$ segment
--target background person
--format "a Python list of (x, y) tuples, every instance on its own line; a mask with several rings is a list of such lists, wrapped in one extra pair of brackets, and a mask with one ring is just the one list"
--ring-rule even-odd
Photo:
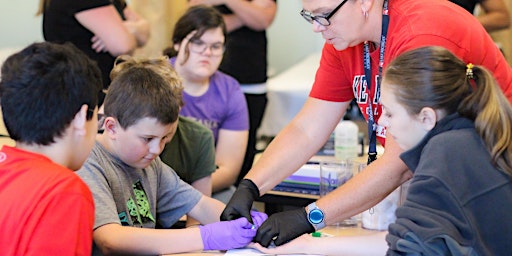
[(449, 0), (452, 2), (462, 7), (472, 14), (475, 14), (476, 6), (479, 5), (483, 11), (483, 14), (477, 15), (477, 18), (487, 31), (490, 32), (508, 28), (510, 25), (510, 16), (508, 11), (507, 6), (503, 0)]
[(246, 98), (249, 114), (249, 134), (247, 147), (241, 171), (237, 179), (237, 184), (242, 179), (252, 166), (256, 152), (257, 131), (261, 124), (267, 103), (267, 90), (266, 85), (268, 69), (267, 52), (267, 42), (266, 31), (272, 23), (276, 15), (277, 9), (277, 0), (237, 0), (233, 1), (221, 0), (189, 0), (190, 5), (204, 4), (213, 6), (221, 12), (227, 28), (228, 33), (226, 39), (226, 50), (222, 61), (219, 70), (234, 77), (240, 84)]
[(95, 63), (73, 45), (69, 44), (60, 45), (44, 42), (32, 44), (12, 55), (3, 63), (1, 71), (0, 91), (3, 120), (10, 136), (16, 143), (15, 147), (3, 146), (0, 152), (0, 202), (4, 208), (0, 212), (2, 220), (0, 235), (0, 247), (4, 255), (91, 255), (92, 229), (94, 218), (94, 204), (90, 189), (72, 172), (81, 167), (91, 150), (97, 131), (97, 92), (102, 87), (100, 72)]
[[(225, 250), (244, 246), (250, 242), (256, 233), (255, 227), (267, 217), (264, 213), (252, 212), (251, 214), (255, 219), (254, 226), (245, 218), (219, 223), (219, 216), (224, 206), (221, 202), (205, 196), (181, 180), (171, 168), (163, 163), (158, 156), (167, 142), (172, 138), (178, 125), (178, 112), (182, 100), (180, 80), (166, 58), (152, 60), (127, 59), (115, 66), (112, 72), (112, 83), (106, 97), (104, 106), (105, 114), (104, 133), (98, 136), (97, 142), (85, 164), (77, 173), (87, 184), (92, 191), (96, 206), (94, 230), (94, 254), (164, 254), (202, 250)], [(206, 225), (185, 229), (155, 229), (157, 222), (160, 227), (169, 228), (185, 214)]]
[[(79, 1), (55, 0), (40, 0), (38, 14), (43, 14), (43, 35), (46, 41), (61, 43), (64, 42), (70, 42), (75, 45), (92, 59), (96, 61), (102, 73), (103, 89), (107, 89), (110, 83), (110, 79), (109, 74), (113, 67), (115, 58), (120, 55), (132, 53), (136, 48), (145, 44), (149, 37), (149, 23), (136, 13), (129, 8), (124, 0), (101, 0)], [(104, 92), (99, 93), (101, 107), (104, 97)]]
[[(170, 142), (166, 143), (164, 148), (160, 155), (161, 160), (172, 168), (182, 180), (189, 184), (206, 196), (211, 197), (212, 193), (212, 189), (211, 174), (216, 171), (215, 156), (215, 149), (214, 138), (211, 130), (199, 123), (183, 116), (179, 116), (178, 124), (176, 132)], [(197, 221), (190, 217), (186, 219), (185, 227), (199, 224)]]
[(183, 91), (184, 105), (180, 111), (180, 115), (194, 119), (212, 130), (215, 140), (215, 162), (218, 168), (212, 175), (212, 197), (224, 202), (228, 202), (235, 189), (234, 185), (240, 171), (243, 161), (248, 138), (249, 121), (246, 101), (238, 83), (234, 78), (219, 71), (218, 67), (222, 59), (226, 34), (225, 24), (219, 12), (211, 7), (201, 5), (190, 7), (176, 24), (173, 35), (173, 47), (168, 54), (173, 56), (170, 60), (183, 82), (184, 92)]
[[(303, 108), (269, 145), (260, 159), (242, 181), (220, 218), (226, 220), (248, 215), (254, 199), (268, 191), (303, 165), (322, 147), (345, 112), (351, 100), (355, 97), (363, 114), (369, 120), (378, 120), (381, 114), (381, 107), (379, 99), (379, 64), (384, 68), (395, 58), (405, 51), (428, 45), (443, 46), (465, 61), (484, 66), (492, 72), (508, 99), (512, 101), (512, 70), (488, 34), (476, 18), (466, 11), (445, 0), (422, 1), (418, 0), (352, 0), (348, 1), (320, 0), (303, 0), (302, 16), (312, 24), (314, 31), (321, 33), (326, 40), (312, 90)], [(385, 153), (370, 164), (365, 169), (342, 186), (305, 208), (323, 213), (323, 219), (314, 224), (304, 208), (273, 214), (259, 229), (254, 240), (267, 247), (272, 241), (278, 246), (300, 235), (350, 217), (373, 206), (401, 184), (413, 176), (399, 156), (402, 151), (392, 136), (386, 136), (384, 127), (370, 123), (370, 138), (375, 137), (385, 146)], [(365, 75), (365, 60), (371, 62), (366, 64), (366, 72), (372, 75)]]
[[(496, 230), (507, 230), (512, 228), (509, 213), (512, 209), (512, 107), (492, 76), (484, 67), (468, 65), (447, 50), (440, 47), (424, 47), (401, 54), (386, 68), (380, 96), (384, 111), (379, 122), (386, 126), (388, 134), (394, 137), (401, 148), (407, 150), (399, 156), (414, 173), (405, 202), (396, 212), (397, 221), (389, 226), (389, 233), (386, 238), (389, 249), (387, 255), (509, 255), (512, 251), (510, 241), (512, 234), (507, 232), (496, 234)], [(353, 244), (362, 244), (361, 237), (347, 237), (315, 238), (310, 235), (304, 235), (274, 250), (254, 245), (265, 253), (277, 254), (296, 253), (339, 255), (359, 249), (353, 248)], [(385, 238), (378, 234), (363, 239), (372, 239), (372, 247), (383, 248)]]

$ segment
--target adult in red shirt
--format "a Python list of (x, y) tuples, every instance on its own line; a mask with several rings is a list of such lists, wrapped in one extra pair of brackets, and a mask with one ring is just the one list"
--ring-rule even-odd
[[(385, 129), (376, 125), (382, 109), (379, 103), (379, 69), (385, 68), (388, 63), (403, 52), (423, 46), (435, 45), (447, 48), (465, 62), (482, 65), (492, 72), (508, 99), (512, 101), (512, 70), (499, 50), (477, 19), (459, 6), (444, 0), (343, 0), (303, 0), (302, 16), (313, 24), (313, 30), (322, 34), (326, 41), (313, 87), (303, 108), (272, 142), (255, 165), (242, 181), (223, 213), (222, 218), (233, 219), (239, 216), (249, 216), (251, 206), (254, 199), (268, 191), (304, 164), (320, 149), (344, 114), (352, 99), (356, 99), (363, 114), (368, 118), (368, 113), (372, 111), (377, 140), (385, 145), (385, 152), (356, 177), (310, 206), (272, 215), (259, 229), (255, 240), (267, 247), (272, 241), (278, 246), (300, 235), (350, 217), (373, 206), (401, 184), (411, 178), (412, 174), (398, 157), (402, 151), (392, 137), (385, 138)], [(313, 210), (323, 216), (316, 224), (307, 214)], [(369, 48), (367, 58), (372, 63), (364, 70), (365, 46)], [(365, 71), (371, 72), (370, 79), (366, 79)]]
[(6, 128), (10, 136), (16, 143), (15, 147), (3, 146), (0, 151), (0, 203), (2, 207), (0, 214), (0, 248), (2, 255), (91, 255), (94, 218), (94, 202), (89, 188), (73, 171), (80, 168), (92, 149), (97, 131), (98, 91), (102, 88), (101, 74), (96, 64), (77, 48), (69, 43), (61, 45), (46, 42), (33, 44), (8, 58), (3, 64), (0, 84), (2, 113)]

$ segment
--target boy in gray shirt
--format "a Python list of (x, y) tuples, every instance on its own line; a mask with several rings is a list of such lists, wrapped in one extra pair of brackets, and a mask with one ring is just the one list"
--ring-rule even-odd
[[(94, 254), (126, 254), (164, 254), (202, 250), (224, 250), (246, 246), (256, 234), (256, 228), (267, 218), (264, 213), (252, 212), (254, 225), (244, 218), (226, 222), (219, 222), (220, 215), (225, 206), (221, 202), (205, 196), (180, 179), (173, 170), (162, 162), (158, 156), (167, 142), (171, 140), (178, 124), (178, 114), (182, 101), (182, 89), (180, 80), (166, 59), (139, 60), (126, 57), (118, 61), (111, 74), (113, 80), (106, 97), (104, 105), (105, 119), (103, 124), (104, 132), (99, 136), (91, 154), (85, 164), (77, 173), (89, 186), (93, 194), (96, 208), (94, 230)], [(184, 229), (155, 229), (155, 225), (168, 228), (186, 214), (206, 225)]]

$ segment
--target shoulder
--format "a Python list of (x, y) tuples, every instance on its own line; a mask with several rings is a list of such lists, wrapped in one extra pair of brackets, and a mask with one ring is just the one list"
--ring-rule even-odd
[(190, 134), (195, 136), (198, 134), (211, 134), (211, 130), (207, 128), (207, 127), (196, 121), (190, 118), (182, 116), (179, 116), (179, 119), (178, 128), (181, 134)]

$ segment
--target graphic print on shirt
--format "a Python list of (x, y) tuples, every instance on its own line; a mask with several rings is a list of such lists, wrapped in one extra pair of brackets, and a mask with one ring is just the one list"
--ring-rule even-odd
[[(123, 226), (138, 226), (143, 227), (145, 223), (151, 222), (155, 223), (155, 219), (151, 214), (149, 202), (145, 191), (140, 181), (136, 181), (132, 186), (135, 197), (135, 201), (132, 196), (127, 200), (126, 205), (130, 214), (127, 214), (124, 212), (118, 214), (120, 221)], [(130, 225), (128, 217), (131, 219), (132, 225)]]
[[(361, 111), (367, 120), (370, 109), (368, 103), (371, 98), (372, 102), (373, 115), (376, 121), (376, 128), (377, 136), (380, 137), (385, 138), (386, 130), (384, 126), (378, 125), (378, 119), (381, 113), (380, 94), (380, 87), (373, 91), (373, 96), (369, 97), (368, 87), (363, 75), (355, 75), (353, 82), (353, 92), (357, 103)], [(376, 85), (377, 83), (378, 75), (377, 74), (371, 84)]]
[(202, 119), (195, 117), (191, 116), (187, 116), (187, 118), (189, 118), (200, 123), (211, 130), (213, 130), (218, 129), (219, 125), (219, 122), (211, 120)]

